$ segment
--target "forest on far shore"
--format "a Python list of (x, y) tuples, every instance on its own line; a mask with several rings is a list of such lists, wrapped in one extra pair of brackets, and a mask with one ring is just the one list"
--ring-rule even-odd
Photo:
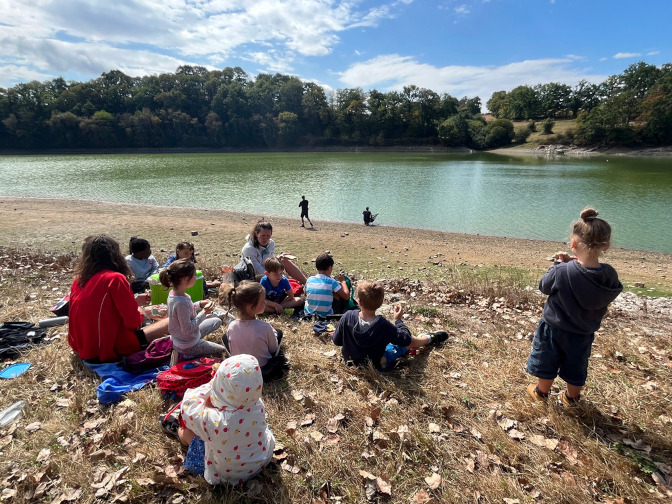
[[(211, 70), (197, 66), (181, 66), (174, 72), (133, 78), (115, 69), (87, 82), (65, 81), (62, 77), (43, 82), (20, 83), (8, 89), (0, 88), (0, 149), (22, 150), (107, 148), (283, 148), (348, 146), (398, 146), (439, 145), (487, 149), (524, 143), (534, 130), (551, 134), (554, 119), (575, 119), (575, 126), (552, 138), (554, 142), (584, 146), (672, 145), (672, 63), (659, 67), (640, 62), (598, 84), (582, 81), (573, 87), (560, 83), (519, 86), (510, 91), (496, 91), (485, 104), (495, 119), (486, 122), (480, 97), (457, 98), (413, 85), (405, 86), (402, 91), (365, 91), (360, 88), (340, 89), (327, 94), (321, 86), (286, 74), (260, 74), (252, 78), (240, 67)], [(527, 121), (515, 128), (513, 121)]]

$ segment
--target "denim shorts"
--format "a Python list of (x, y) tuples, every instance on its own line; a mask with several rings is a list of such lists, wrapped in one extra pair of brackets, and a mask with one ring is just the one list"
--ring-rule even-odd
[(203, 441), (198, 436), (194, 436), (190, 444), (183, 464), (186, 469), (193, 474), (203, 476), (205, 469), (205, 446)]
[(586, 381), (589, 358), (594, 337), (594, 333), (585, 335), (567, 332), (548, 324), (542, 319), (539, 324), (534, 336), (532, 348), (527, 364), (526, 372), (538, 378), (551, 380), (559, 376), (570, 385), (579, 386), (584, 386)]

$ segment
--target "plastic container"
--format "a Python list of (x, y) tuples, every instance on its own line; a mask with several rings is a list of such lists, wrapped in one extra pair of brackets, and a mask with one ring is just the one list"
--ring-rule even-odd
[(8, 424), (19, 418), (23, 415), (23, 408), (27, 402), (23, 401), (18, 401), (13, 404), (4, 410), (0, 411), (0, 427), (3, 427)]
[(69, 316), (62, 316), (60, 317), (56, 317), (40, 320), (37, 324), (40, 328), (44, 328), (65, 325), (69, 320)]
[(233, 285), (234, 281), (233, 271), (234, 267), (233, 266), (223, 265), (221, 268), (222, 277), (221, 280), (222, 284), (226, 284)]

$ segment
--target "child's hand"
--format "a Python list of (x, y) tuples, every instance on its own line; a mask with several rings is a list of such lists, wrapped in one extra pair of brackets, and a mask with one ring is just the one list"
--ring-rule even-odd
[(136, 302), (137, 302), (139, 306), (149, 305), (151, 301), (151, 293), (149, 292), (143, 292), (145, 293), (135, 295)]
[(403, 317), (404, 312), (403, 308), (401, 304), (396, 304), (393, 309), (394, 317), (395, 320), (399, 320)]
[(343, 273), (338, 273), (337, 276), (337, 280), (340, 282), (345, 281), (345, 277)]
[(214, 308), (214, 302), (210, 300), (202, 300), (204, 301), (200, 301), (200, 306), (205, 312), (206, 313), (210, 313)]
[(557, 252), (554, 254), (554, 258), (556, 261), (567, 262), (572, 261), (572, 257), (568, 254), (564, 252)]

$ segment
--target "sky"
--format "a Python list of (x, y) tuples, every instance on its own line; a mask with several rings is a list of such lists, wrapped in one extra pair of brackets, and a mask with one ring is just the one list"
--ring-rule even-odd
[(7, 88), (21, 82), (50, 80), (60, 76), (68, 80), (87, 81), (115, 68), (133, 77), (175, 71), (179, 65), (200, 65), (211, 69), (240, 66), (252, 77), (260, 73), (286, 73), (324, 86), (328, 90), (360, 87), (366, 90), (392, 91), (412, 84), (460, 98), (479, 96), (484, 104), (496, 90), (511, 90), (518, 85), (557, 82), (573, 85), (583, 79), (597, 83), (639, 61), (659, 65), (672, 61), (672, 0), (432, 0), (0, 0), (0, 87)]

